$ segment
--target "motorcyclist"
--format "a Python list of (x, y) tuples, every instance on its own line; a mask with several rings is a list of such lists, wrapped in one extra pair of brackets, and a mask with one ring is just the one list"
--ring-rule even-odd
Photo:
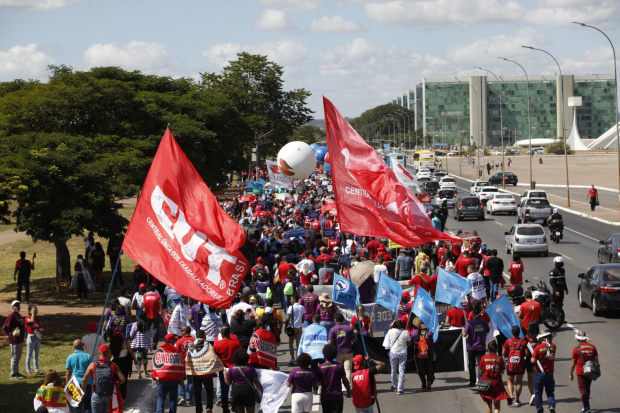
[(565, 277), (564, 261), (563, 257), (559, 256), (554, 258), (554, 268), (550, 271), (549, 276), (550, 285), (552, 289), (552, 295), (560, 302), (558, 303), (563, 304), (564, 294), (568, 294), (568, 290)]
[(563, 219), (562, 215), (558, 213), (558, 209), (554, 208), (552, 212), (552, 214), (547, 220), (548, 225), (551, 231), (555, 231), (557, 230), (562, 231), (563, 229)]

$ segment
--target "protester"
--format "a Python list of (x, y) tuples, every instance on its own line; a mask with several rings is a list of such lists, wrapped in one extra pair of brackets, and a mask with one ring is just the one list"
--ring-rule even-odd
[(461, 254), (455, 263), (453, 271), (457, 273), (463, 277), (463, 278), (467, 278), (468, 274), (467, 268), (471, 265), (475, 265), (474, 260), (470, 256), (469, 251), (465, 250)]
[(515, 285), (523, 285), (523, 280), (524, 264), (520, 257), (520, 254), (514, 252), (513, 257), (513, 261), (511, 261), (509, 265), (510, 277), (510, 284)]
[(534, 381), (535, 377), (534, 368), (534, 364), (531, 360), (534, 352), (534, 348), (538, 345), (538, 341), (537, 337), (539, 333), (539, 324), (535, 321), (531, 321), (526, 332), (525, 339), (527, 343), (526, 347), (526, 351), (525, 368), (527, 373), (528, 387), (531, 396), (529, 403), (530, 406), (534, 406), (535, 402), (535, 394)]
[(384, 368), (385, 363), (371, 359), (368, 355), (365, 360), (362, 355), (358, 355), (353, 358), (353, 363), (355, 371), (351, 385), (352, 389), (352, 398), (353, 404), (357, 413), (372, 413), (376, 399), (377, 393), (375, 376)]
[(311, 324), (312, 324), (312, 319), (314, 315), (317, 311), (319, 304), (319, 298), (314, 292), (314, 287), (310, 284), (307, 288), (307, 293), (300, 298), (300, 304), (304, 307), (305, 313), (304, 312), (303, 326), (304, 328)]
[[(298, 350), (298, 356), (302, 353), (306, 353), (311, 356), (312, 360), (311, 365), (312, 371), (316, 371), (319, 365), (325, 361), (323, 354), (323, 348), (328, 342), (328, 331), (322, 326), (320, 324), (321, 319), (319, 314), (315, 314), (313, 317), (313, 323), (304, 329), (303, 331)], [(313, 384), (312, 388), (313, 394), (317, 394), (318, 388)]]
[(125, 309), (125, 313), (130, 320), (131, 320), (132, 314), (132, 301), (128, 298), (126, 297), (128, 290), (125, 286), (121, 284), (121, 288), (119, 290), (119, 295), (117, 298), (119, 302)]
[(36, 305), (29, 305), (28, 310), (28, 315), (25, 319), (25, 323), (27, 330), (27, 345), (26, 368), (28, 375), (32, 375), (31, 363), (31, 359), (34, 358), (34, 367), (35, 375), (41, 374), (39, 370), (39, 355), (43, 329), (41, 321), (38, 315), (38, 311)]
[(502, 354), (508, 360), (507, 371), (508, 392), (510, 396), (514, 401), (513, 406), (518, 408), (521, 404), (520, 397), (522, 390), (522, 382), (526, 367), (525, 362), (527, 341), (520, 338), (521, 330), (519, 326), (512, 326), (512, 338), (507, 340), (504, 344)]
[(11, 379), (15, 380), (19, 380), (25, 377), (19, 373), (19, 365), (23, 350), (23, 345), (26, 331), (24, 319), (20, 313), (20, 303), (18, 300), (14, 300), (11, 304), (12, 312), (7, 317), (3, 325), (4, 331), (7, 335), (11, 351)]
[(480, 366), (480, 360), (485, 354), (486, 335), (490, 330), (489, 324), (481, 318), (482, 308), (480, 301), (477, 301), (473, 311), (474, 317), (468, 321), (463, 332), (463, 335), (466, 339), (466, 347), (468, 355), (469, 383), (469, 387), (475, 387), (477, 380), (481, 378), (482, 372), (479, 366), (478, 376), (476, 378), (476, 365)]
[(185, 374), (184, 364), (181, 359), (181, 354), (176, 347), (176, 343), (177, 337), (172, 334), (167, 334), (164, 338), (166, 342), (157, 348), (156, 356), (159, 352), (161, 363), (152, 363), (151, 372), (151, 380), (157, 384), (158, 391), (157, 404), (157, 413), (163, 413), (166, 397), (169, 397), (169, 408), (170, 413), (176, 413), (178, 404), (178, 386)]
[(147, 291), (145, 282), (140, 284), (136, 286), (137, 290), (134, 294), (132, 301), (131, 306), (136, 312), (136, 317), (140, 313), (144, 313), (143, 304), (144, 295), (145, 295)]
[(110, 348), (104, 344), (98, 348), (98, 360), (90, 364), (85, 373), (80, 386), (84, 389), (92, 376), (92, 386), (91, 409), (92, 413), (108, 413), (108, 409), (116, 386), (123, 384), (126, 379), (116, 364), (110, 361), (111, 355)]
[(105, 344), (105, 340), (102, 335), (97, 334), (98, 332), (98, 324), (94, 322), (90, 322), (85, 325), (85, 328), (88, 332), (81, 340), (84, 346), (84, 350), (88, 355), (94, 356), (94, 350), (98, 349), (101, 345)]
[[(256, 326), (257, 320), (255, 319), (246, 320), (245, 317), (246, 313), (241, 310), (237, 310), (230, 324), (231, 332), (237, 336), (239, 341), (244, 349), (247, 350), (253, 331)], [(255, 314), (253, 309), (250, 309), (247, 311), (255, 315)]]
[(93, 281), (96, 286), (98, 285), (101, 290), (103, 290), (103, 277), (102, 272), (105, 265), (105, 258), (106, 256), (101, 244), (98, 242), (96, 242), (94, 248), (90, 252), (88, 259), (93, 273)]
[(599, 358), (597, 350), (595, 346), (589, 342), (589, 337), (583, 330), (576, 333), (575, 338), (579, 344), (573, 349), (572, 360), (569, 372), (569, 378), (572, 382), (574, 378), (573, 373), (576, 367), (577, 380), (578, 386), (580, 392), (582, 404), (582, 412), (590, 412), (590, 392), (592, 380), (584, 375), (584, 363), (592, 361), (599, 364)]
[[(122, 288), (124, 286), (124, 282), (123, 278), (122, 267), (120, 258), (124, 236), (111, 236), (107, 245), (106, 254), (109, 258), (110, 266), (112, 272), (116, 271), (114, 279), (114, 284), (116, 287), (117, 281)], [(129, 311), (127, 315), (131, 315)]]
[(323, 293), (319, 299), (319, 305), (318, 312), (321, 316), (321, 320), (320, 324), (327, 329), (328, 333), (335, 325), (335, 315), (338, 311), (336, 306), (334, 302), (328, 293)]
[(82, 298), (87, 299), (89, 287), (92, 283), (91, 291), (95, 292), (95, 286), (89, 272), (90, 267), (88, 261), (84, 259), (82, 255), (78, 255), (75, 262), (74, 267), (74, 275), (71, 280), (71, 288), (77, 293), (78, 299)]
[(338, 356), (338, 349), (333, 345), (329, 344), (324, 347), (323, 352), (326, 362), (319, 365), (315, 372), (315, 385), (322, 388), (320, 396), (322, 411), (325, 413), (342, 413), (344, 404), (342, 389), (343, 384), (346, 390), (346, 397), (351, 397), (351, 389), (350, 382), (346, 375), (344, 365), (333, 361)]
[(34, 407), (38, 410), (42, 406), (48, 409), (48, 412), (57, 413), (67, 413), (69, 412), (64, 395), (64, 386), (58, 373), (56, 370), (49, 370), (45, 376), (43, 383), (36, 393), (34, 401)]
[(291, 371), (286, 382), (287, 387), (292, 387), (291, 403), (292, 413), (309, 413), (312, 409), (312, 389), (314, 382), (314, 372), (310, 367), (312, 360), (311, 356), (305, 353), (301, 353), (296, 360), (298, 366)]
[(289, 338), (289, 351), (292, 359), (289, 362), (289, 366), (296, 364), (295, 357), (294, 344), (296, 344), (298, 349), (304, 324), (305, 314), (306, 314), (304, 306), (300, 305), (298, 302), (299, 298), (296, 294), (291, 297), (291, 306), (287, 309), (286, 331)]
[(192, 329), (196, 331), (200, 329), (203, 319), (207, 313), (207, 309), (205, 304), (201, 302), (197, 302), (191, 306), (189, 311), (188, 320), (192, 324)]
[(218, 310), (205, 305), (206, 314), (203, 315), (201, 324), (197, 330), (201, 330), (205, 332), (206, 341), (213, 344), (223, 324), (222, 319), (218, 314)]
[(405, 376), (405, 367), (407, 359), (407, 348), (412, 345), (411, 337), (404, 328), (402, 320), (397, 319), (393, 324), (386, 336), (385, 342), (389, 343), (389, 355), (391, 367), (391, 389), (397, 392), (398, 395), (402, 395), (404, 390)]
[(471, 296), (477, 300), (482, 300), (486, 299), (485, 284), (484, 277), (476, 271), (476, 267), (472, 266), (468, 266), (467, 270), (468, 274), (467, 279), (471, 280), (472, 286)]
[[(132, 370), (132, 362), (137, 365), (137, 359), (129, 343), (124, 339), (121, 331), (116, 328), (110, 338), (110, 351), (113, 357), (112, 360), (118, 367), (123, 375), (128, 379), (130, 377)], [(127, 380), (119, 385), (119, 390), (124, 400), (127, 395)]]
[(493, 413), (493, 406), (496, 413), (500, 411), (501, 400), (508, 400), (508, 405), (512, 405), (512, 399), (505, 390), (503, 383), (502, 376), (505, 370), (505, 366), (504, 359), (497, 354), (498, 346), (495, 341), (490, 341), (487, 346), (489, 354), (483, 356), (479, 363), (479, 368), (482, 373), (480, 380), (484, 380), (491, 381), (489, 389), (485, 391), (481, 390), (478, 392), (487, 405), (486, 409), (487, 413)]
[[(73, 375), (79, 384), (83, 382), (84, 375), (91, 362), (91, 355), (84, 352), (84, 345), (80, 339), (76, 339), (73, 343), (74, 352), (66, 358), (66, 372), (65, 381), (67, 384)], [(90, 378), (82, 389), (84, 393), (81, 403), (81, 412), (91, 412), (92, 379), (92, 378)]]
[(225, 381), (228, 386), (232, 386), (232, 401), (238, 413), (253, 413), (255, 404), (255, 394), (254, 387), (257, 389), (262, 400), (263, 389), (256, 372), (253, 366), (248, 365), (249, 360), (249, 356), (245, 350), (241, 349), (237, 349), (233, 356), (234, 365), (231, 366), (226, 374)]
[(138, 379), (142, 379), (141, 366), (143, 366), (145, 377), (148, 373), (147, 369), (148, 359), (148, 352), (151, 347), (153, 332), (148, 326), (146, 319), (146, 314), (143, 312), (138, 314), (137, 322), (133, 324), (129, 336), (132, 340), (131, 347), (136, 357), (138, 375)]
[(451, 327), (457, 327), (461, 328), (465, 326), (466, 318), (465, 309), (469, 303), (468, 300), (464, 300), (460, 303), (463, 308), (460, 309), (455, 307), (447, 311), (446, 314), (445, 324), (449, 325)]
[(154, 351), (156, 349), (159, 338), (159, 323), (160, 311), (163, 304), (160, 295), (155, 293), (155, 288), (152, 284), (147, 287), (147, 293), (143, 297), (142, 309), (146, 312), (147, 327), (153, 331), (152, 343), (151, 347)]
[(489, 276), (490, 288), (489, 299), (492, 303), (495, 300), (498, 293), (500, 283), (503, 278), (503, 274), (504, 266), (503, 260), (497, 256), (498, 251), (494, 248), (491, 252), (491, 257), (486, 263), (486, 267), (489, 271)]
[(14, 281), (17, 281), (17, 295), (16, 300), (21, 302), (21, 296), (22, 288), (25, 289), (25, 303), (28, 304), (30, 295), (30, 291), (29, 287), (30, 281), (31, 271), (33, 271), (35, 267), (34, 260), (36, 255), (33, 255), (32, 262), (26, 259), (26, 254), (23, 250), (20, 254), (20, 259), (16, 261), (14, 273)]
[[(214, 351), (221, 360), (225, 368), (229, 369), (235, 364), (233, 357), (237, 350), (243, 350), (239, 341), (230, 337), (231, 333), (230, 327), (228, 325), (224, 325), (220, 330), (221, 338), (215, 341), (214, 346)], [(221, 388), (221, 403), (224, 413), (229, 413), (229, 387), (225, 380), (225, 373), (221, 370), (218, 374), (218, 378)]]
[(357, 342), (357, 338), (352, 328), (344, 323), (344, 318), (343, 314), (339, 313), (335, 316), (336, 325), (329, 330), (328, 337), (328, 344), (335, 345), (337, 349), (337, 362), (343, 364), (346, 374), (348, 380), (351, 381), (353, 352), (353, 344)]
[(537, 337), (539, 345), (534, 348), (531, 361), (535, 366), (535, 401), (537, 413), (543, 413), (543, 407), (542, 394), (544, 389), (546, 394), (549, 407), (551, 413), (555, 413), (555, 404), (554, 391), (555, 387), (554, 368), (556, 349), (556, 345), (552, 343), (552, 333), (541, 330)]
[[(434, 345), (433, 332), (429, 330), (419, 317), (414, 317), (410, 316), (412, 330), (410, 334), (415, 359), (416, 371), (421, 381), (421, 390), (430, 391), (435, 378), (434, 371), (434, 363), (436, 360), (436, 354), (434, 350)], [(408, 331), (410, 326), (408, 325)]]
[(520, 305), (520, 309), (517, 315), (518, 318), (523, 320), (522, 327), (524, 332), (527, 331), (531, 322), (535, 322), (538, 324), (540, 315), (542, 314), (542, 309), (541, 305), (537, 301), (533, 300), (532, 292), (527, 289), (524, 293), (525, 302)]
[[(248, 353), (250, 356), (250, 363), (257, 369), (268, 369), (275, 370), (277, 366), (277, 349), (278, 343), (275, 334), (265, 328), (266, 326), (263, 319), (259, 319), (257, 323), (257, 329), (252, 335), (248, 348)], [(289, 343), (293, 341), (290, 339)]]
[(590, 203), (591, 211), (594, 211), (599, 202), (598, 196), (598, 192), (594, 185), (592, 185), (590, 190), (589, 190), (587, 195), (587, 199)]
[(353, 316), (351, 320), (350, 325), (354, 330), (355, 335), (360, 334), (360, 322), (362, 328), (361, 333), (365, 336), (373, 337), (372, 325), (370, 317), (365, 313), (364, 306), (360, 304), (357, 308), (357, 315)]
[(328, 261), (324, 261), (323, 263), (323, 267), (319, 269), (319, 273), (318, 274), (321, 286), (322, 285), (331, 285), (333, 282), (334, 275), (335, 273), (334, 269), (329, 266), (329, 262)]

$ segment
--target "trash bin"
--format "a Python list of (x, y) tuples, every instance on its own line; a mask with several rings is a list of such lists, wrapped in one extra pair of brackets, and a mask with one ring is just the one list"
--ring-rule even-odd
[(532, 189), (536, 189), (536, 181), (532, 181)]

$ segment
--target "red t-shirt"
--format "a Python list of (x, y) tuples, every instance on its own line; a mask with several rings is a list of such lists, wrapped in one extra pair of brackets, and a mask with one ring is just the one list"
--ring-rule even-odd
[(505, 365), (503, 357), (492, 354), (487, 354), (480, 359), (479, 366), (479, 370), (483, 372), (483, 375), (490, 379), (502, 379), (502, 373), (505, 369)]
[(481, 261), (483, 257), (480, 253), (470, 252), (470, 257), (474, 262), (474, 266), (476, 270), (478, 269), (481, 263)]
[(304, 275), (303, 272), (299, 272), (300, 276), (301, 285), (305, 286), (311, 284), (311, 280), (315, 273), (311, 271), (309, 271), (307, 275)]
[(331, 252), (333, 252), (335, 248), (339, 246), (339, 241), (335, 239), (329, 239), (328, 242), (328, 250)]
[[(375, 258), (375, 263), (379, 255), (383, 256), (383, 260), (384, 262), (393, 260), (393, 257), (386, 252), (384, 251), (380, 252), (378, 252), (376, 257)], [(370, 252), (369, 253), (370, 255)]]
[(417, 287), (422, 287), (425, 291), (429, 292), (429, 286), (432, 278), (427, 275), (424, 275), (420, 274), (415, 276), (408, 282), (408, 285), (415, 285), (416, 287), (416, 293), (417, 291)]
[[(370, 318), (366, 315), (362, 321), (362, 325), (363, 331), (369, 332), (370, 330), (370, 326), (371, 322)], [(357, 316), (353, 316), (350, 324), (352, 328), (356, 329), (360, 326), (356, 323), (358, 322), (358, 318)]]
[(597, 190), (595, 189), (590, 189), (588, 192), (590, 197), (593, 198), (595, 198), (597, 195)]
[[(556, 344), (549, 344), (549, 355), (547, 355), (547, 343), (542, 343), (534, 348), (534, 353), (533, 358), (540, 362), (543, 368), (545, 373), (550, 373), (554, 372), (554, 367), (556, 348)], [(542, 373), (538, 365), (538, 361), (535, 364), (535, 372)]]
[(450, 326), (459, 327), (464, 327), (465, 325), (465, 317), (464, 313), (462, 309), (454, 308), (447, 311), (446, 316), (450, 318)]
[(229, 367), (233, 365), (232, 357), (236, 350), (243, 347), (241, 347), (240, 341), (223, 338), (224, 339), (218, 340), (214, 343), (214, 351), (220, 358), (225, 367)]
[(473, 265), (475, 268), (475, 263), (473, 259), (464, 257), (463, 255), (456, 260), (454, 270), (460, 275), (466, 279), (468, 275), (467, 268), (469, 265)]
[[(489, 322), (491, 321), (489, 316), (484, 312), (486, 311), (482, 311), (480, 317), (481, 318), (486, 321)], [(473, 319), (474, 315), (473, 311), (470, 311), (468, 315), (468, 321)]]
[(25, 317), (25, 322), (28, 334), (34, 334), (35, 330), (40, 329), (41, 327), (40, 322), (40, 318), (35, 316), (34, 321), (31, 325), (27, 322), (32, 318), (30, 316), (26, 316), (28, 317)]
[(331, 255), (323, 253), (317, 257), (315, 263), (322, 263), (325, 261), (327, 261), (331, 263), (333, 262)]
[(147, 319), (156, 319), (159, 317), (160, 309), (160, 296), (153, 292), (149, 292), (143, 295), (143, 300), (144, 308), (146, 315)]
[(321, 227), (321, 223), (319, 221), (315, 221), (311, 223), (311, 229), (318, 233), (319, 232), (320, 232)]
[(382, 245), (379, 241), (375, 240), (370, 240), (366, 245), (366, 249), (368, 250), (370, 258), (374, 260), (377, 254), (377, 252), (378, 248)]
[(182, 360), (185, 365), (186, 360), (186, 356), (190, 346), (195, 340), (193, 337), (189, 336), (183, 336), (177, 340), (175, 347), (176, 347), (177, 351), (181, 353), (182, 355)]
[(487, 267), (487, 261), (493, 256), (484, 256), (482, 259), (482, 268), (484, 268), (484, 271), (483, 276), (489, 276), (490, 274), (490, 273)]
[(522, 327), (527, 330), (531, 321), (539, 322), (539, 314), (543, 311), (541, 306), (538, 302), (531, 300), (533, 301), (527, 301), (520, 305), (520, 311), (523, 315), (523, 322)]
[(511, 348), (515, 348), (515, 349), (519, 348), (521, 351), (522, 356), (525, 356), (526, 352), (525, 352), (527, 345), (527, 340), (523, 339), (517, 338), (512, 337), (506, 341), (503, 347), (503, 349), (507, 351), (508, 355), (510, 352)]
[(286, 279), (288, 272), (289, 269), (292, 269), (296, 271), (294, 265), (290, 263), (286, 263), (282, 262), (279, 266), (278, 268), (278, 272), (280, 276), (280, 282), (282, 282)]
[(584, 343), (579, 347), (575, 347), (573, 351), (572, 358), (576, 363), (576, 375), (583, 375), (583, 365), (584, 363), (580, 355), (579, 350), (580, 348), (582, 356), (585, 361), (593, 361), (598, 354), (596, 347), (593, 345), (588, 343)]
[(429, 287), (429, 291), (428, 291), (432, 297), (435, 297), (438, 274), (434, 274), (430, 279)]
[(334, 224), (332, 220), (328, 219), (324, 222), (324, 225), (323, 223), (324, 228), (333, 228), (334, 226)]
[(523, 261), (516, 262), (512, 261), (509, 266), (510, 276), (510, 283), (513, 285), (523, 285), (522, 276), (524, 269), (524, 265)]

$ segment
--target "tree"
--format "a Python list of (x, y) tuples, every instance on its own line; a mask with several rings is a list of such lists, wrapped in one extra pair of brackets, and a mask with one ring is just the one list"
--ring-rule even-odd
[(297, 128), (291, 136), (290, 135), (289, 141), (301, 141), (309, 144), (326, 141), (326, 132), (320, 128), (315, 126), (304, 125)]
[[(557, 138), (553, 143), (547, 146), (547, 150), (548, 154), (564, 155), (565, 152), (564, 147), (564, 142), (563, 138)], [(567, 147), (567, 154), (570, 155), (574, 154), (574, 151), (569, 147), (571, 146), (567, 144), (566, 149)]]

